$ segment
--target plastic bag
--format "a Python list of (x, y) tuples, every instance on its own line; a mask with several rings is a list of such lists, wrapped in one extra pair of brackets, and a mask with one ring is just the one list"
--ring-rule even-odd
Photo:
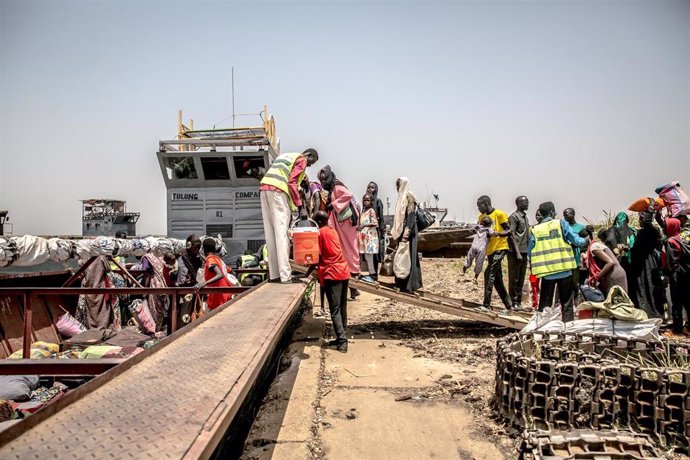
[(55, 323), (59, 333), (67, 337), (73, 337), (86, 330), (86, 328), (68, 312), (66, 312), (57, 319), (59, 320)]
[(405, 241), (399, 243), (396, 252), (393, 263), (393, 269), (394, 273), (397, 278), (407, 278), (410, 273), (411, 263), (409, 246), (409, 242)]
[(128, 307), (142, 331), (150, 334), (155, 332), (156, 328), (155, 322), (153, 318), (146, 300), (137, 299)]
[(656, 191), (666, 204), (672, 218), (681, 215), (686, 215), (690, 214), (690, 199), (680, 185), (678, 181), (674, 181), (657, 188)]

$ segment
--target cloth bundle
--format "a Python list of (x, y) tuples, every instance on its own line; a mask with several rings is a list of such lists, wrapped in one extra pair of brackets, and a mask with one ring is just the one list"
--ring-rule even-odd
[(37, 386), (40, 378), (36, 375), (7, 375), (5, 376), (0, 376), (0, 399), (4, 400), (23, 401), (29, 400), (31, 393)]
[[(151, 253), (159, 257), (169, 252), (179, 256), (185, 252), (185, 240), (149, 236), (144, 238), (130, 239), (121, 239), (100, 236), (95, 238), (73, 239), (52, 238), (48, 239), (31, 235), (21, 236), (0, 238), (0, 267), (13, 266), (27, 266), (38, 265), (48, 260), (63, 262), (77, 258), (85, 261), (92, 257), (101, 255), (133, 256), (139, 257)], [(227, 254), (222, 238), (214, 237), (219, 251), (223, 256)]]
[(49, 259), (58, 262), (64, 262), (68, 260), (74, 256), (74, 251), (73, 246), (71, 241), (58, 238), (52, 238), (47, 241), (48, 245)]
[(636, 308), (626, 292), (619, 286), (613, 286), (610, 290), (606, 299), (600, 302), (595, 302), (589, 301), (583, 302), (577, 307), (577, 311), (588, 310), (594, 310), (599, 318), (612, 318), (618, 320), (623, 320), (632, 322), (637, 321), (644, 321), (648, 319), (647, 313), (640, 309)]
[(680, 185), (679, 181), (674, 181), (657, 188), (655, 191), (665, 202), (671, 217), (676, 217), (680, 215), (690, 215), (690, 199)]
[(6, 266), (11, 265), (17, 256), (16, 243), (10, 239), (0, 238), (0, 266)]
[(48, 247), (48, 241), (44, 238), (38, 237), (31, 235), (25, 235), (23, 236), (10, 238), (14, 241), (16, 254), (12, 264), (16, 266), (28, 266), (40, 264), (48, 260), (50, 255)]
[[(182, 255), (186, 247), (186, 240), (149, 236), (144, 238), (122, 239), (101, 236), (94, 238), (75, 239), (47, 238), (30, 235), (0, 238), (0, 267), (13, 266), (27, 266), (38, 265), (48, 260), (63, 262), (77, 258), (85, 261), (92, 257), (103, 255), (112, 256), (116, 255), (124, 257), (131, 256), (140, 257), (150, 253), (161, 258), (165, 253), (172, 253), (177, 256)], [(228, 254), (221, 235), (212, 237), (216, 244), (216, 250), (222, 258)], [(202, 241), (208, 236), (201, 236)]]

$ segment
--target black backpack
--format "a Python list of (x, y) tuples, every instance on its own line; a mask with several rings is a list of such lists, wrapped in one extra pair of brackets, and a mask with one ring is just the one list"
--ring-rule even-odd
[[(677, 265), (670, 268), (686, 273), (690, 273), (690, 242), (678, 236), (674, 236), (667, 240), (669, 246), (672, 246), (674, 250), (678, 252), (679, 256), (677, 261)], [(669, 257), (668, 253), (666, 257)]]

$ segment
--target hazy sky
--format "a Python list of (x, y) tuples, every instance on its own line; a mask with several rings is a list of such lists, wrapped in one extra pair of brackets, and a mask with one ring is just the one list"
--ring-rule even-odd
[(258, 112), (266, 103), (275, 115), (283, 152), (316, 147), (322, 156), (317, 166), (330, 164), (341, 180), (360, 196), (369, 180), (376, 180), (394, 204), (394, 179), (406, 174), (420, 199), (433, 190), (457, 220), (474, 219), (476, 197), (489, 193), (496, 206), (512, 212), (515, 195), (527, 194), (534, 210), (540, 201), (553, 200), (559, 209), (570, 206), (591, 219), (601, 219), (603, 210), (617, 210), (674, 178), (690, 188), (690, 1), (352, 2), (229, 2), (0, 0), (0, 209), (9, 209), (16, 233), (81, 233), (81, 198), (109, 197), (127, 200), (129, 209), (142, 212), (138, 233), (165, 233), (165, 189), (155, 154), (159, 140), (175, 136), (178, 108), (199, 127), (208, 127), (231, 114), (231, 66), (235, 67), (237, 112)]

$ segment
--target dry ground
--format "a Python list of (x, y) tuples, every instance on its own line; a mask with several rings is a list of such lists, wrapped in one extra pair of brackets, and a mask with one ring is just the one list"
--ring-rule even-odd
[[(453, 316), (363, 293), (357, 301), (348, 303), (350, 346), (347, 355), (323, 347), (323, 338), (332, 339), (330, 322), (307, 315), (283, 358), (283, 370), (272, 386), (260, 410), (246, 444), (243, 459), (359, 459), (364, 458), (387, 459), (447, 458), (451, 459), (518, 458), (520, 435), (495, 419), (493, 407), (496, 339), (512, 331), (503, 328), (459, 319)], [(481, 302), (483, 295), (482, 276), (475, 283), (473, 274), (462, 276), (461, 259), (427, 259), (422, 261), (424, 288), (437, 294)], [(501, 305), (494, 293), (493, 305)]]
[[(331, 335), (330, 323), (308, 317), (283, 359), (285, 370), (273, 385), (259, 413), (245, 448), (244, 458), (492, 458), (516, 458), (519, 439), (508, 428), (496, 422), (491, 408), (495, 367), (495, 340), (510, 331), (502, 328), (461, 320), (456, 317), (363, 293), (357, 301), (349, 303), (349, 333), (351, 340), (349, 352), (345, 355), (323, 347), (320, 337)], [(472, 277), (463, 277), (456, 260), (423, 260), (425, 287), (434, 292), (477, 300), (481, 300), (481, 281), (476, 285)], [(309, 399), (311, 415), (291, 409)], [(296, 427), (309, 423), (307, 434), (292, 433)]]

